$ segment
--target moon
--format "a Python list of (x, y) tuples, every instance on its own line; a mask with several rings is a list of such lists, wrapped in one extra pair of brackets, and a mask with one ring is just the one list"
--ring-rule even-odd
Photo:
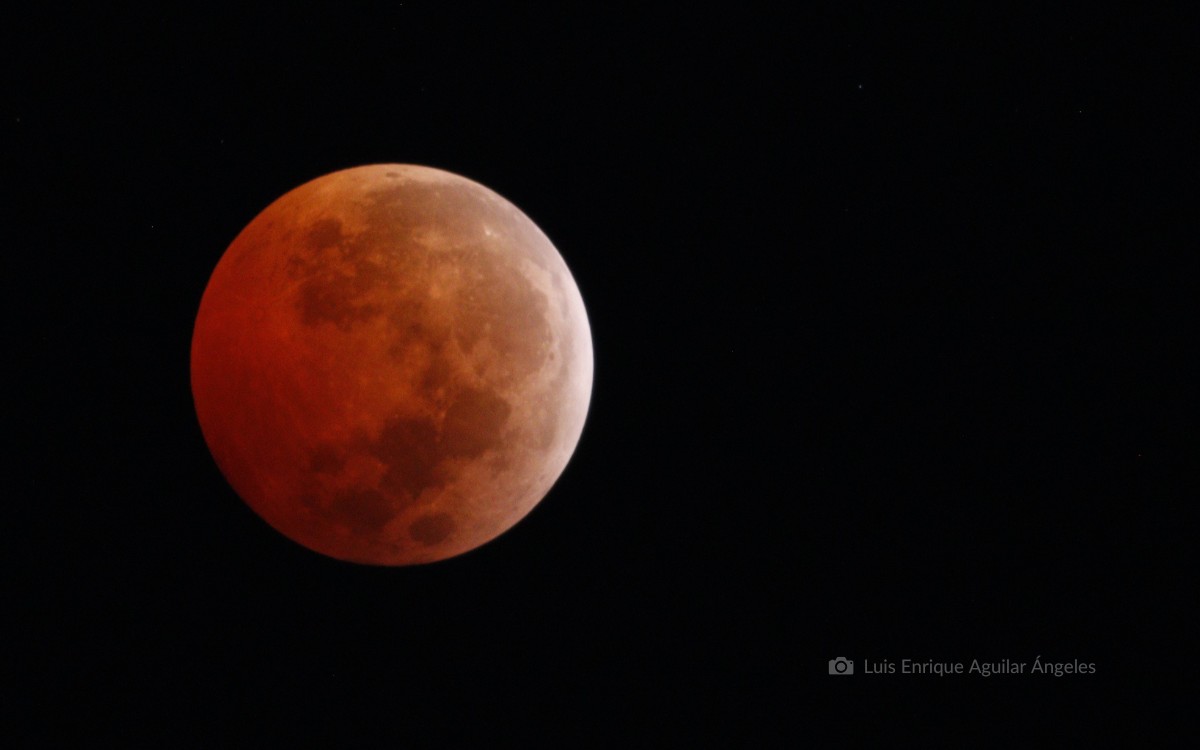
[(199, 305), (191, 346), (191, 387), (200, 428), (217, 465), (236, 493), (275, 530), (311, 550), (343, 561), (389, 566), (430, 563), (470, 551), (506, 532), (541, 501), (564, 470), (580, 439), (590, 400), (593, 371), (591, 332), (582, 297), (564, 260), (543, 232), (518, 208), (485, 186), (447, 171), (415, 165), (381, 164), (336, 171), (297, 187), (268, 206), (237, 236), (216, 265)]

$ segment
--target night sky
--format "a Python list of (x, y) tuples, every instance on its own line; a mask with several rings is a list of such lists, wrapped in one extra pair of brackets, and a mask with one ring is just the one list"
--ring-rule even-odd
[[(8, 568), (6, 681), (30, 746), (70, 737), (155, 739), (161, 747), (302, 741), (324, 747), (481, 746), (511, 735), (556, 738), (548, 747), (661, 745), (702, 737), (730, 746), (785, 747), (867, 731), (936, 738), (944, 729), (1016, 737), (1032, 719), (1058, 738), (1134, 721), (1142, 705), (1171, 699), (1182, 610), (1195, 596), (1195, 559), (1179, 521), (1196, 473), (1193, 371), (1195, 252), (1195, 71), (1182, 62), (1193, 41), (1183, 14), (1103, 11), (1057, 19), (974, 7), (945, 12), (805, 5), (783, 17), (744, 11), (478, 10), (393, 2), (386, 11), (12, 11), (1, 35), (0, 157), (3, 161), (9, 397)], [(188, 385), (191, 328), (208, 276), (233, 237), (268, 203), (299, 184), (337, 169), (378, 162), (419, 163), (470, 176), (514, 202), (550, 236), (575, 276), (591, 318), (596, 370), (589, 419), (572, 462), (547, 498), (507, 535), (462, 557), (428, 566), (378, 569), (330, 560), (282, 538), (240, 501), (218, 471), (199, 431)], [(944, 677), (861, 674), (863, 660), (1022, 661), (1093, 662), (1093, 675)], [(828, 659), (856, 659), (854, 678), (829, 677)]]

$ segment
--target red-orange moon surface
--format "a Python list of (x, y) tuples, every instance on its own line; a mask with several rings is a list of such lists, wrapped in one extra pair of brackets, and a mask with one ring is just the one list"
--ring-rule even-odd
[(541, 501), (563, 471), (581, 435), (591, 395), (593, 364), (591, 334), (582, 298), (562, 257), (536, 224), (500, 195), (464, 177), (423, 166), (386, 164), (342, 170), (305, 183), (272, 203), (239, 234), (219, 261), (202, 296), (191, 347), (191, 384), (200, 427), (219, 468), (240, 497), (276, 530), (309, 549), (338, 559), (376, 565), (407, 565), (446, 559), (477, 547), (507, 531)]

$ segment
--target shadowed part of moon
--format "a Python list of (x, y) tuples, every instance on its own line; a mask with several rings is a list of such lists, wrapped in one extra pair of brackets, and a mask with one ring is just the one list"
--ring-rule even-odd
[(433, 513), (419, 518), (409, 526), (409, 535), (416, 541), (425, 545), (435, 545), (440, 543), (450, 536), (455, 527), (452, 517), (446, 513)]
[(456, 398), (447, 410), (443, 421), (441, 440), (444, 451), (453, 456), (476, 457), (488, 449), (496, 447), (511, 411), (509, 404), (492, 391), (467, 388)]
[(438, 477), (441, 458), (437, 442), (437, 431), (433, 424), (425, 421), (402, 419), (393, 419), (386, 423), (379, 439), (366, 449), (381, 461), (386, 468), (379, 485), (407, 503), (416, 500), (425, 489), (440, 486)]
[(542, 498), (566, 465), (582, 430), (591, 388), (592, 356), (586, 313), (571, 275), (552, 244), (522, 212), (485, 187), (446, 172), (407, 165), (384, 165), (341, 171), (303, 185), (275, 202), (246, 227), (222, 257), (204, 294), (193, 339), (192, 379), (198, 417), (217, 464), (244, 500), (278, 530), (312, 549), (343, 559), (380, 564), (406, 564), (446, 558), (485, 543), (513, 525)]

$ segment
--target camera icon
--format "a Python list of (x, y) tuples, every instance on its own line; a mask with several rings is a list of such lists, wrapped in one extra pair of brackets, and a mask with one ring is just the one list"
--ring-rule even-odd
[(854, 675), (854, 662), (843, 657), (838, 657), (828, 661), (828, 673), (831, 675)]

